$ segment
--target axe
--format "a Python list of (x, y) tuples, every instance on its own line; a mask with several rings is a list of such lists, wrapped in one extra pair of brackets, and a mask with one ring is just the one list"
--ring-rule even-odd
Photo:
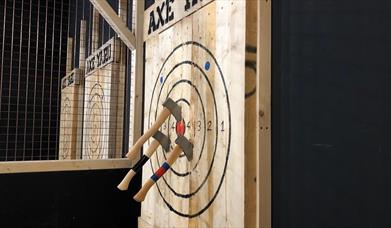
[(170, 98), (166, 98), (168, 99), (163, 103), (164, 108), (163, 109), (158, 116), (155, 122), (148, 130), (145, 134), (141, 136), (129, 151), (126, 155), (130, 160), (133, 160), (142, 146), (149, 138), (155, 134), (167, 118), (172, 114), (178, 122), (182, 120), (181, 107), (177, 104)]
[(141, 171), (140, 170), (143, 166), (149, 159), (160, 145), (167, 153), (170, 149), (171, 142), (169, 138), (161, 132), (159, 131), (158, 131), (152, 136), (154, 139), (143, 156), (141, 158), (130, 170), (126, 175), (119, 185), (117, 186), (120, 190), (124, 191), (128, 189), (129, 184), (131, 180), (137, 172)]
[(157, 182), (160, 177), (164, 175), (164, 174), (172, 165), (177, 159), (182, 151), (183, 151), (189, 161), (191, 161), (193, 157), (193, 145), (187, 138), (183, 136), (179, 136), (175, 141), (176, 145), (173, 150), (174, 151), (170, 152), (167, 159), (157, 171), (152, 175), (150, 179), (148, 179), (139, 192), (134, 196), (134, 200), (138, 202), (142, 202), (145, 198), (147, 193), (152, 186)]

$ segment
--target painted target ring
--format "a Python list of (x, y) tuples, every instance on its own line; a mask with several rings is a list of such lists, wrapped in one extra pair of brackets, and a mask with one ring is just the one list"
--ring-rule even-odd
[(72, 115), (71, 111), (72, 107), (69, 97), (66, 97), (63, 102), (62, 112), (63, 118), (62, 123), (63, 121), (64, 126), (62, 128), (63, 132), (62, 135), (62, 151), (61, 156), (63, 159), (67, 159), (69, 157), (70, 153), (71, 142), (72, 126), (72, 118), (71, 120)]
[(91, 89), (89, 94), (87, 110), (86, 131), (85, 135), (87, 143), (86, 142), (87, 159), (98, 159), (102, 158), (102, 154), (103, 144), (102, 139), (103, 135), (104, 123), (104, 106), (103, 108), (104, 100), (104, 94), (103, 89), (100, 84), (96, 83)]
[[(166, 173), (156, 184), (159, 194), (169, 209), (180, 216), (192, 218), (201, 215), (212, 205), (220, 190), (224, 180), (229, 159), (231, 139), (231, 116), (229, 96), (223, 72), (215, 57), (210, 50), (201, 44), (190, 40), (175, 47), (165, 59), (154, 82), (148, 113), (147, 125), (151, 126), (162, 109), (163, 102), (169, 97), (182, 107), (183, 122), (179, 123), (173, 117), (169, 117), (160, 129), (164, 133), (170, 137), (171, 141), (175, 142), (176, 136), (183, 135), (194, 143), (193, 160), (189, 162), (183, 153), (171, 167), (171, 171)], [(150, 161), (152, 172), (162, 165), (168, 156), (160, 147)], [(178, 206), (178, 201), (189, 201), (188, 204), (197, 205), (190, 208)], [(200, 201), (201, 196), (204, 200)], [(174, 143), (170, 146), (173, 148)]]

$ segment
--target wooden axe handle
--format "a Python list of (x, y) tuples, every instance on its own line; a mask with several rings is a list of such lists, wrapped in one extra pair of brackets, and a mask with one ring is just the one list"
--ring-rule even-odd
[(146, 152), (145, 153), (146, 156), (150, 158), (159, 146), (161, 144), (155, 139), (153, 139)]
[(148, 179), (141, 189), (140, 190), (133, 198), (135, 201), (140, 202), (144, 201), (145, 198), (147, 193), (148, 193), (149, 189), (153, 186), (155, 182), (151, 179)]
[(123, 191), (127, 190), (130, 182), (134, 176), (145, 163), (152, 155), (160, 145), (158, 141), (154, 139), (148, 148), (144, 155), (136, 164), (126, 175), (119, 185), (118, 184), (117, 188)]
[(158, 116), (155, 122), (148, 130), (145, 134), (141, 136), (129, 151), (126, 155), (130, 160), (133, 160), (137, 155), (140, 149), (144, 143), (158, 131), (161, 126), (171, 113), (169, 109), (165, 107), (163, 109)]
[(129, 184), (131, 180), (134, 176), (137, 173), (132, 169), (129, 170), (129, 171), (121, 182), (117, 187), (119, 190), (124, 191), (128, 189)]
[(181, 147), (178, 145), (176, 145), (173, 150), (174, 151), (170, 152), (166, 162), (164, 162), (162, 166), (151, 176), (136, 195), (134, 196), (134, 200), (138, 201), (136, 202), (141, 202), (145, 200), (146, 195), (151, 187), (156, 183), (159, 178), (164, 175), (165, 172), (169, 169), (179, 156), (182, 151)]

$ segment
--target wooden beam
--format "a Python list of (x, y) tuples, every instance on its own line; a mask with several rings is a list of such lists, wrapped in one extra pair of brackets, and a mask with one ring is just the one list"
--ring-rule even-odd
[(68, 37), (67, 42), (67, 51), (66, 68), (66, 75), (67, 75), (72, 71), (73, 57), (73, 39), (72, 37)]
[(90, 1), (96, 10), (98, 10), (100, 14), (107, 22), (118, 35), (125, 44), (129, 49), (134, 50), (136, 46), (136, 39), (135, 37), (122, 20), (107, 2), (106, 0), (90, 0)]
[(135, 19), (135, 23), (133, 28), (135, 32), (137, 38), (136, 45), (136, 50), (132, 53), (132, 57), (136, 60), (131, 63), (135, 65), (134, 71), (132, 77), (132, 86), (133, 86), (131, 95), (132, 115), (133, 118), (131, 120), (133, 125), (131, 135), (132, 133), (132, 139), (129, 140), (133, 143), (141, 136), (143, 124), (141, 120), (143, 115), (142, 110), (142, 93), (144, 73), (143, 65), (144, 59), (144, 44), (143, 39), (144, 5), (144, 1), (135, 1)]
[(5, 162), (0, 162), (0, 174), (11, 173), (20, 173), (43, 172), (65, 171), (88, 170), (113, 169), (130, 168), (129, 160), (125, 158), (125, 159), (94, 160), (66, 160), (38, 161), (27, 161)]
[(93, 8), (92, 19), (92, 48), (91, 53), (95, 52), (99, 47), (99, 35), (100, 31), (99, 20), (99, 11), (98, 13), (97, 9)]

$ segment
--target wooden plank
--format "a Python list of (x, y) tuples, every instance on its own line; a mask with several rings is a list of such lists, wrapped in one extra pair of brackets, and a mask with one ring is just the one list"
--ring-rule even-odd
[[(186, 127), (185, 136), (194, 143), (194, 159), (188, 162), (185, 157), (181, 157), (173, 164), (172, 169), (165, 174), (150, 191), (142, 205), (141, 217), (144, 222), (155, 227), (243, 227), (245, 223), (245, 174), (244, 137), (245, 77), (246, 1), (212, 1), (158, 34), (146, 40), (145, 75), (144, 131), (154, 122), (156, 116), (162, 109), (162, 104), (167, 96), (182, 106), (182, 112)], [(151, 158), (151, 162), (145, 165), (143, 171), (143, 180), (149, 179), (151, 175), (164, 161), (165, 154), (160, 147)], [(159, 129), (170, 137), (173, 143), (178, 133), (175, 127), (176, 122), (171, 116)], [(149, 15), (148, 10), (144, 15)]]
[(257, 118), (259, 122), (259, 138), (257, 147), (259, 152), (257, 160), (258, 174), (258, 201), (257, 214), (259, 217), (257, 222), (259, 227), (271, 228), (271, 146), (271, 7), (272, 3), (271, 0), (263, 0), (258, 2), (258, 46), (259, 50), (257, 54), (257, 59), (258, 79), (257, 83), (259, 90), (257, 90), (257, 101), (259, 113), (259, 118)]
[(29, 161), (7, 162), (0, 162), (0, 174), (19, 173), (44, 172), (70, 171), (83, 170), (90, 170), (111, 169), (115, 169), (130, 168), (129, 159), (112, 159), (108, 160), (65, 160), (57, 161), (59, 160), (51, 161)]
[(257, 106), (257, 101), (256, 92), (259, 87), (257, 89), (257, 32), (257, 11), (258, 1), (247, 1), (246, 8), (246, 55), (245, 64), (246, 68), (245, 83), (245, 156), (245, 214), (245, 227), (256, 227), (257, 209), (257, 199), (256, 201), (257, 191), (257, 133), (258, 127), (256, 124), (258, 115)]
[[(134, 119), (135, 112), (136, 110), (134, 106), (136, 93), (135, 95), (135, 93), (136, 67), (136, 51), (138, 49), (136, 46), (136, 50), (131, 51), (130, 52), (130, 85), (129, 116), (129, 129), (128, 148), (132, 148), (134, 140), (137, 140), (137, 138), (141, 136), (139, 134), (136, 139), (134, 139), (134, 122), (138, 122), (141, 127), (141, 121), (138, 121)], [(132, 4), (132, 10), (131, 14), (132, 18), (132, 22), (131, 27), (134, 34), (136, 33), (137, 2), (138, 1), (133, 1)], [(142, 88), (140, 88), (140, 91), (142, 91)], [(140, 132), (141, 128), (139, 128)], [(138, 35), (135, 36), (138, 37)], [(138, 116), (141, 117), (141, 115)], [(137, 43), (137, 38), (136, 41)]]
[(99, 45), (99, 36), (100, 32), (99, 19), (99, 15), (100, 17), (98, 10), (93, 7), (92, 8), (93, 11), (92, 16), (92, 52), (93, 52), (98, 49)]
[(77, 135), (75, 141), (76, 139), (76, 158), (79, 159), (81, 158), (83, 126), (83, 121), (84, 99), (84, 83), (85, 63), (86, 57), (87, 35), (87, 21), (85, 20), (81, 20), (80, 31), (80, 40), (79, 59), (79, 63), (80, 75), (79, 80), (80, 82), (77, 90), (78, 96), (78, 110), (76, 114), (77, 116)]
[(144, 228), (153, 228), (153, 226), (145, 221), (142, 217), (139, 217), (138, 220), (138, 226)]
[(122, 20), (112, 8), (108, 3), (106, 0), (90, 0), (94, 7), (103, 17), (106, 21), (111, 27), (119, 36), (129, 49), (134, 50), (136, 45), (136, 40), (134, 35), (133, 34)]
[[(120, 55), (119, 70), (118, 83), (119, 83), (118, 87), (117, 110), (117, 121), (116, 146), (116, 153), (115, 157), (122, 157), (123, 149), (123, 139), (124, 141), (123, 133), (124, 127), (125, 93), (125, 88), (126, 68), (127, 62), (126, 58), (127, 54), (127, 48), (125, 44), (121, 41), (120, 48)], [(127, 0), (118, 0), (118, 14), (122, 21), (126, 23), (128, 13), (127, 6)]]
[(68, 37), (67, 42), (67, 51), (66, 68), (66, 75), (70, 73), (72, 71), (73, 57), (73, 39), (72, 37)]
[(75, 69), (64, 77), (61, 82), (61, 100), (60, 121), (59, 154), (59, 159), (76, 159), (80, 152), (80, 148), (77, 147), (78, 129), (79, 114), (79, 110), (80, 102), (79, 97), (80, 77), (81, 77), (79, 69)]
[(87, 33), (86, 31), (87, 27), (87, 21), (85, 20), (81, 20), (80, 23), (80, 40), (79, 57), (79, 69), (83, 70), (84, 72), (85, 64), (86, 55)]
[[(246, 1), (234, 1), (228, 2), (219, 0), (216, 9), (218, 9), (217, 20), (217, 36), (216, 44), (218, 47), (216, 55), (223, 57), (222, 68), (226, 71), (225, 76), (227, 79), (227, 84), (231, 85), (228, 89), (232, 100), (231, 103), (232, 118), (231, 122), (232, 134), (230, 162), (231, 162), (227, 168), (226, 180), (225, 184), (227, 211), (226, 219), (228, 224), (223, 225), (229, 227), (241, 227), (244, 223), (244, 198), (245, 192), (244, 188), (245, 174), (244, 170), (245, 166), (244, 147), (244, 111), (245, 75), (245, 27)], [(244, 80), (239, 80), (235, 77), (241, 77)]]

